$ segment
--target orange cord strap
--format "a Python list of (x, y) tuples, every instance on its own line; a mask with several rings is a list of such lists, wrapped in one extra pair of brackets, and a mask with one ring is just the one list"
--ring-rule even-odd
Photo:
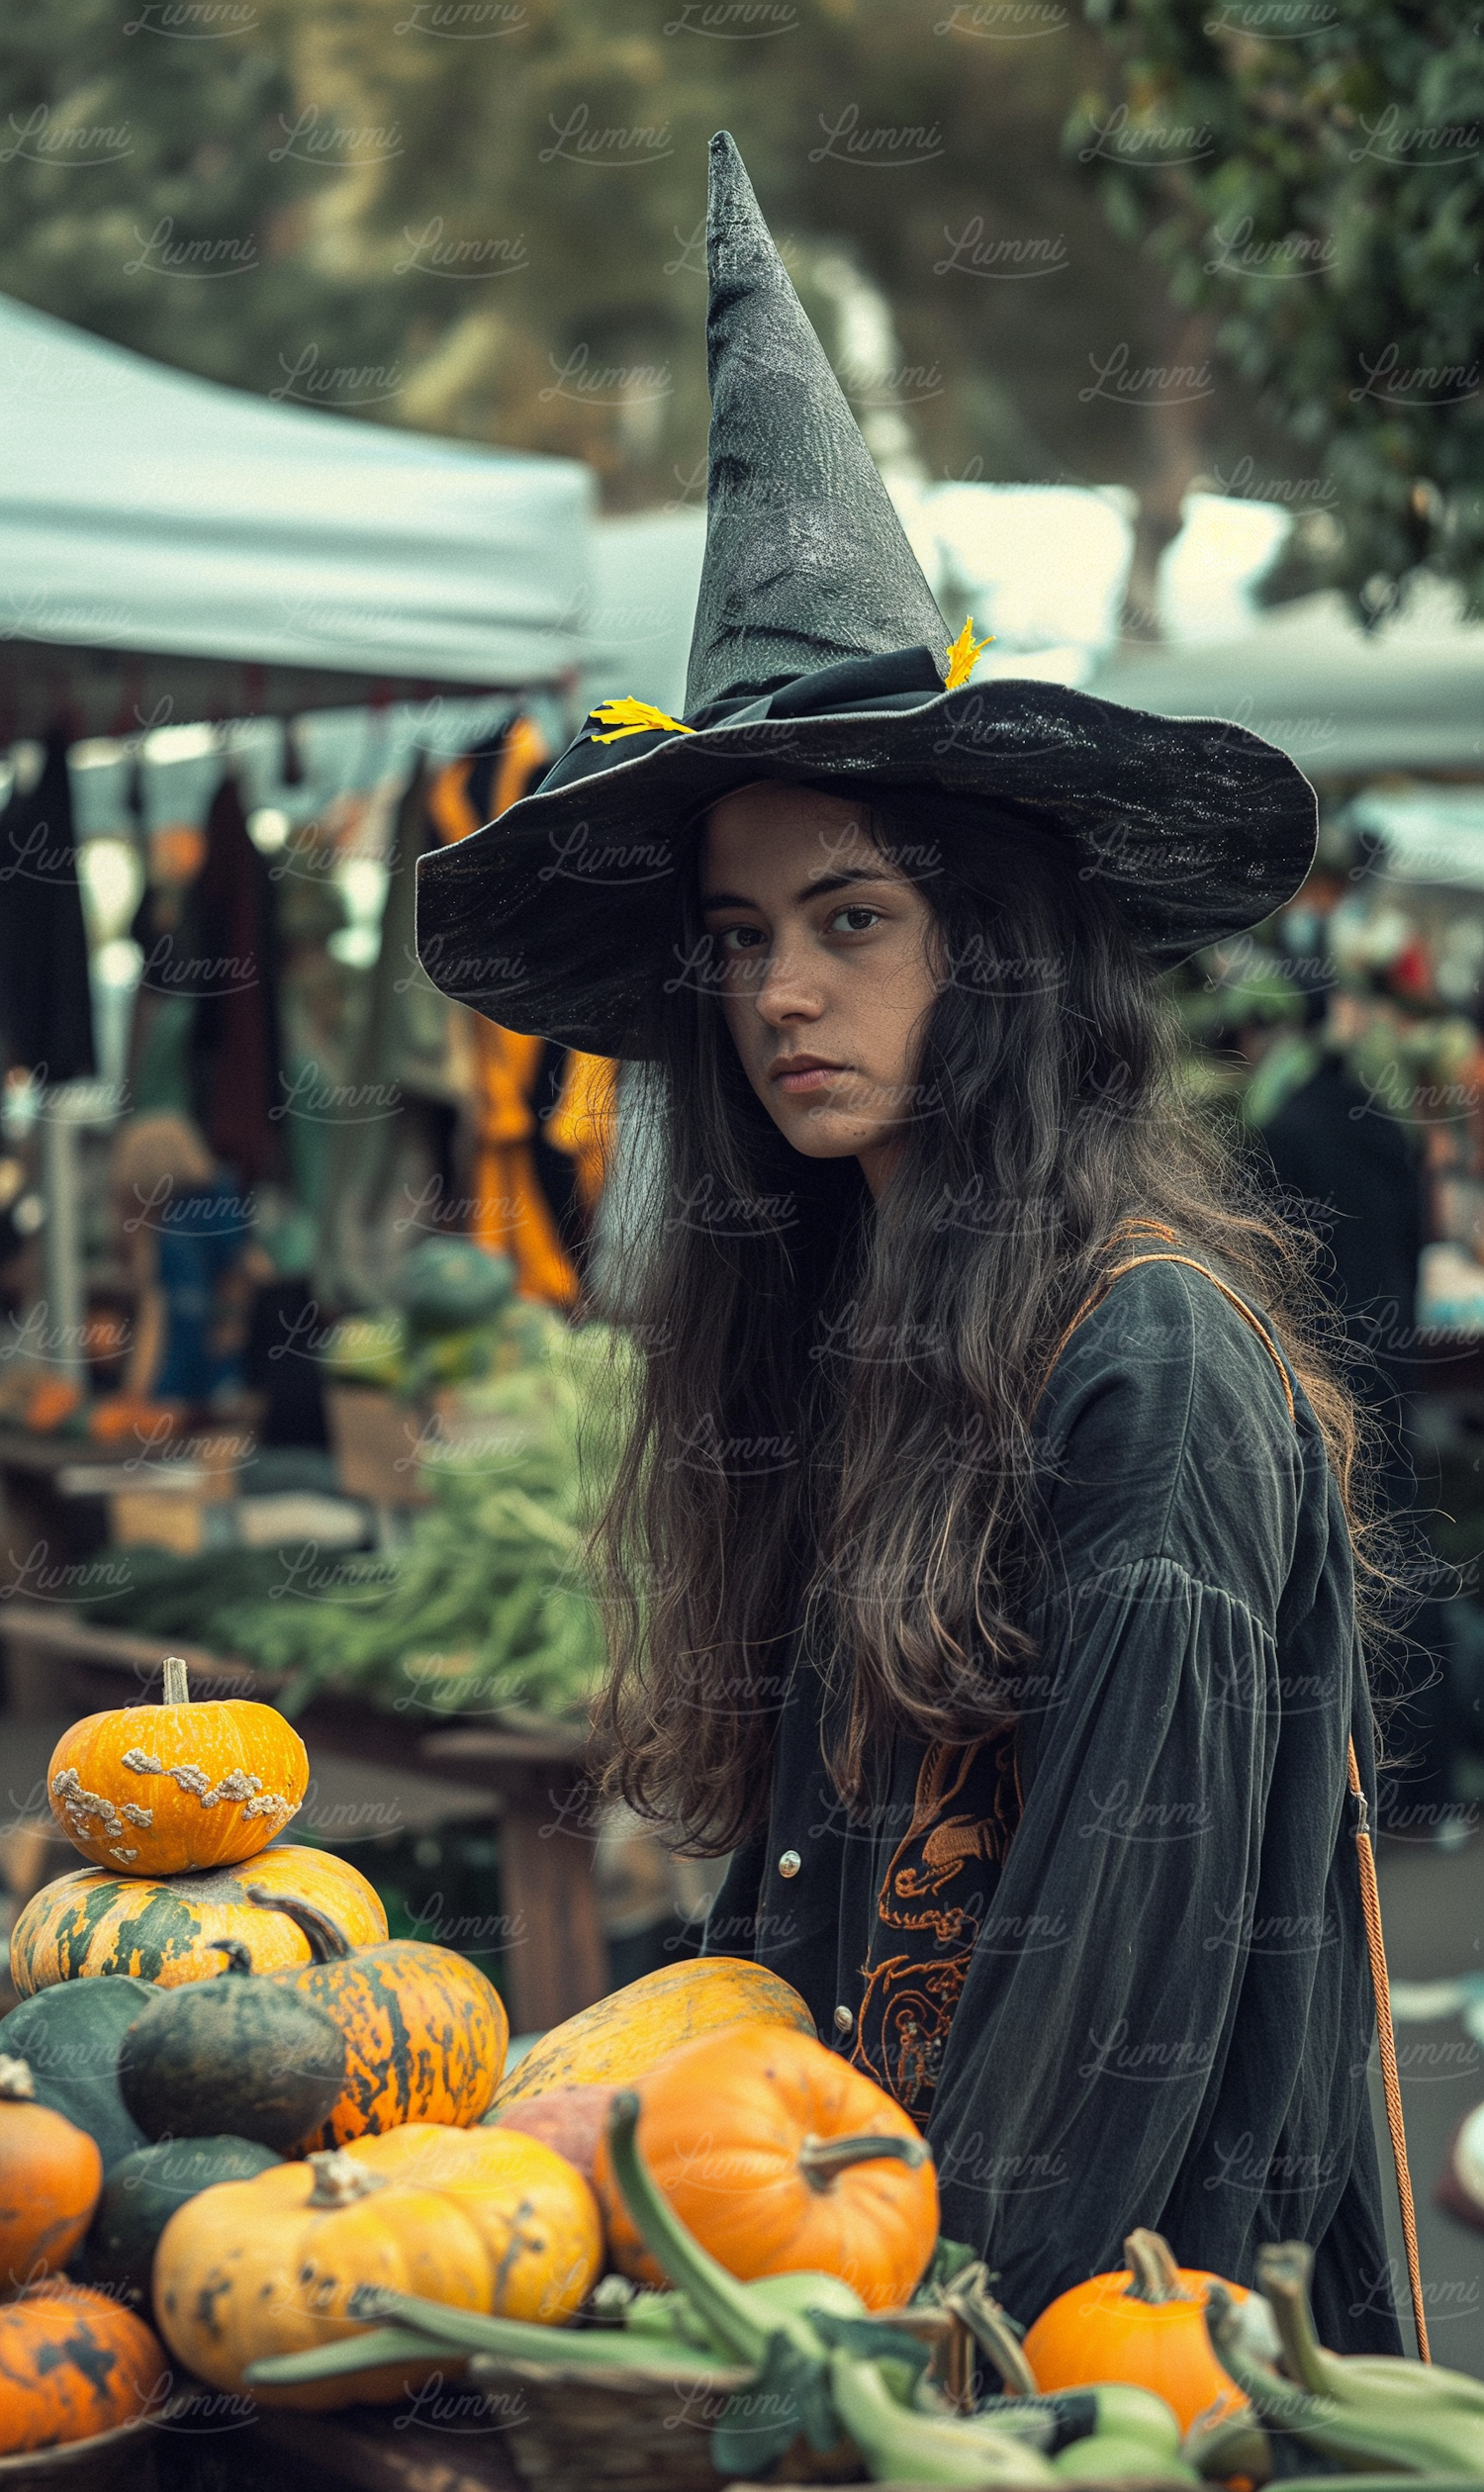
[(1388, 2127), (1395, 2166), (1400, 2211), (1420, 2359), (1432, 2361), (1424, 2313), (1420, 2259), (1393, 2028), (1375, 1864), (1368, 1815), (1352, 1737), (1348, 1745), (1348, 1786), (1358, 1809), (1356, 1840), (1361, 1895), (1376, 2011), (1379, 2052)]

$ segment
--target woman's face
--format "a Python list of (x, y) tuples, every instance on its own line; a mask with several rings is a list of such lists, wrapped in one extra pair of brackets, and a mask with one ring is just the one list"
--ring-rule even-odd
[(855, 802), (782, 782), (763, 781), (731, 791), (707, 809), (700, 858), (700, 901), (721, 977), (721, 1008), (747, 1077), (776, 1125), (795, 1149), (810, 1157), (857, 1156), (874, 1194), (879, 1194), (900, 1151), (902, 1131), (917, 1109), (916, 1076), (926, 1025), (940, 986), (932, 967), (934, 919), (917, 886), (880, 855)]

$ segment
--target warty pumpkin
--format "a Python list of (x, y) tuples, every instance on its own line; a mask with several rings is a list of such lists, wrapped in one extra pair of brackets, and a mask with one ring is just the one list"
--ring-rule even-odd
[(166, 2394), (169, 2375), (163, 2352), (152, 2331), (135, 2314), (108, 2297), (59, 2277), (46, 2277), (27, 2287), (18, 2298), (0, 2307), (0, 2455), (11, 2455), (91, 2438), (149, 2412)]
[(508, 2014), (496, 1988), (471, 1961), (453, 1951), (419, 1941), (397, 1940), (351, 1949), (331, 1919), (311, 1906), (286, 1899), (285, 1906), (305, 1936), (314, 1961), (274, 1973), (273, 1984), (291, 1988), (332, 2019), (345, 2040), (345, 2079), (322, 2126), (304, 2142), (323, 2149), (413, 2122), (468, 2127), (487, 2112), (502, 2075), (509, 2036)]
[[(906, 2304), (931, 2258), (937, 2237), (938, 2195), (930, 2151), (907, 2114), (874, 2082), (810, 2037), (790, 2029), (753, 2024), (712, 2035), (676, 2051), (638, 2081), (638, 2143), (654, 2182), (687, 2229), (718, 2262), (743, 2281), (798, 2270), (829, 2273), (849, 2284), (871, 2310)], [(599, 2145), (594, 2180), (615, 2262), (625, 2273), (655, 2284), (668, 2281), (640, 2241), (615, 2181), (606, 2135)]]
[(117, 2062), (125, 2031), (154, 1994), (149, 1984), (124, 1976), (114, 1976), (85, 1984), (59, 1984), (21, 2001), (0, 2023), (0, 2052), (25, 2061), (31, 2070), (37, 2101), (56, 2111), (93, 2137), (99, 2148), (105, 2177), (123, 2158), (147, 2142), (120, 2094)]
[(297, 1813), (309, 1784), (309, 1761), (302, 1739), (274, 1707), (242, 1700), (190, 1702), (186, 1664), (173, 1657), (164, 1662), (164, 1702), (98, 1712), (71, 1724), (55, 1745), (46, 1773), (51, 1810), (70, 1841), (92, 1863), (138, 1877), (159, 1877), (238, 1863), (262, 1851)]
[(622, 1987), (551, 2030), (520, 2060), (496, 2093), (496, 2113), (510, 2103), (561, 2087), (598, 2083), (612, 2087), (633, 2084), (660, 2060), (685, 2044), (720, 2030), (751, 2023), (789, 2028), (813, 2037), (816, 2028), (805, 2001), (786, 1981), (748, 1959), (709, 1957), (667, 1966)]
[(215, 1981), (157, 1990), (124, 2037), (119, 2060), (120, 2086), (125, 2102), (148, 2137), (191, 2137), (210, 2126), (285, 2154), (303, 2146), (340, 2096), (346, 2079), (347, 2050), (336, 2022), (310, 1999), (235, 1968)]
[(93, 1868), (73, 1871), (44, 1887), (23, 1908), (12, 1931), (10, 1958), (12, 1983), (23, 1999), (54, 1984), (101, 1975), (132, 1974), (163, 1987), (220, 1975), (224, 1942), (244, 1945), (254, 1970), (264, 1973), (309, 1962), (312, 1946), (285, 1906), (299, 1900), (325, 1914), (352, 1948), (387, 1938), (386, 1913), (375, 1891), (357, 1869), (331, 1854), (310, 1847), (283, 1845), (258, 1855), (244, 1865), (153, 1881)]
[(1119, 2380), (1155, 2391), (1175, 2413), (1184, 2431), (1207, 2410), (1236, 2411), (1245, 2401), (1212, 2350), (1203, 2314), (1208, 2286), (1219, 2280), (1236, 2303), (1248, 2300), (1249, 2290), (1205, 2271), (1180, 2269), (1161, 2236), (1141, 2227), (1125, 2240), (1128, 2268), (1096, 2275), (1062, 2294), (1043, 2311), (1024, 2340), (1023, 2350), (1041, 2390), (1049, 2392)]
[(543, 2324), (562, 2324), (574, 2315), (603, 2268), (603, 2226), (593, 2190), (579, 2171), (549, 2145), (506, 2129), (465, 2129), (417, 2124), (357, 2138), (344, 2152), (390, 2180), (450, 2195), (477, 2225), (491, 2257), (494, 2294), (484, 2306), (492, 2314)]
[(38, 2102), (32, 2070), (24, 2060), (0, 2055), (0, 2296), (63, 2264), (88, 2228), (102, 2185), (102, 2159), (96, 2141), (59, 2112)]
[[(165, 2226), (155, 2252), (152, 2300), (161, 2332), (177, 2359), (193, 2374), (225, 2389), (241, 2389), (245, 2365), (260, 2357), (300, 2351), (359, 2332), (348, 2306), (358, 2287), (370, 2284), (410, 2292), (467, 2310), (489, 2309), (496, 2289), (485, 2236), (464, 2204), (447, 2193), (396, 2183), (342, 2149), (273, 2168), (252, 2179), (214, 2186), (187, 2201)], [(359, 2401), (394, 2402), (447, 2362), (401, 2364), (298, 2389), (255, 2391), (267, 2402), (322, 2409)]]

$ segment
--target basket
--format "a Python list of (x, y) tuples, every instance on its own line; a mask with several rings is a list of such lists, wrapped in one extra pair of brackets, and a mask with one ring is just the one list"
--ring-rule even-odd
[[(698, 2381), (694, 2374), (679, 2378), (659, 2364), (647, 2371), (615, 2363), (611, 2369), (477, 2355), (470, 2359), (467, 2374), (499, 2416), (516, 2466), (529, 2492), (713, 2492), (738, 2478), (719, 2474), (710, 2460), (710, 2438), (734, 2392), (746, 2388), (754, 2375), (749, 2369), (720, 2363)], [(967, 2393), (972, 2377), (972, 2351), (963, 2325), (947, 2312), (919, 2307), (880, 2314), (919, 2335), (931, 2348), (930, 2373), (953, 2393)], [(865, 2481), (868, 2470), (849, 2442), (821, 2456), (801, 2440), (770, 2468), (758, 2468), (770, 2483), (809, 2485)]]
[[(475, 2355), (467, 2371), (497, 2415), (527, 2492), (716, 2492), (735, 2477), (718, 2474), (710, 2459), (709, 2441), (733, 2391), (746, 2387), (755, 2375), (747, 2368), (721, 2364), (702, 2378), (615, 2364), (609, 2369)], [(838, 2471), (800, 2444), (770, 2474), (775, 2482), (861, 2481), (866, 2473), (854, 2449), (844, 2450)]]

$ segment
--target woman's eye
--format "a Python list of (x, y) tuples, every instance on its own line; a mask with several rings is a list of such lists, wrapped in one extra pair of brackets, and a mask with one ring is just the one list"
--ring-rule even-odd
[[(830, 926), (848, 933), (867, 932), (871, 924), (880, 921), (881, 913), (865, 904), (849, 904), (832, 914)], [(842, 920), (851, 922), (841, 925)]]
[(764, 939), (759, 929), (745, 926), (737, 926), (723, 930), (713, 938), (723, 956), (734, 958), (762, 943)]

